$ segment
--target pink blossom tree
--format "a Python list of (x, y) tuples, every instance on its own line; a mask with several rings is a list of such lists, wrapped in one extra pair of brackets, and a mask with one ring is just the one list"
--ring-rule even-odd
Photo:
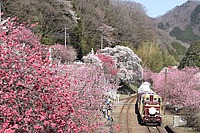
[(77, 107), (75, 108), (76, 112), (80, 118), (85, 118), (83, 119), (88, 121), (88, 123), (86, 124), (93, 123), (92, 127), (98, 127), (98, 124), (100, 124), (99, 126), (103, 123), (98, 123), (94, 124), (95, 120), (97, 120), (100, 114), (99, 109), (99, 107), (101, 107), (105, 100), (103, 97), (106, 93), (107, 92), (113, 88), (117, 89), (117, 84), (111, 84), (109, 80), (106, 79), (112, 79), (112, 75), (105, 74), (101, 67), (92, 64), (88, 65), (73, 65), (65, 66), (67, 65), (59, 66), (58, 69), (63, 71), (61, 72), (63, 73), (67, 72), (68, 78), (70, 85), (69, 89), (77, 93), (79, 101), (80, 101), (79, 104), (73, 106)]
[(56, 44), (50, 47), (52, 50), (52, 56), (55, 60), (56, 59), (60, 58), (61, 62), (72, 62), (76, 59), (77, 55), (77, 53), (75, 49), (71, 46), (67, 45), (66, 48), (64, 45), (58, 44)]
[(200, 99), (199, 98), (200, 94), (200, 90), (198, 89), (200, 81), (198, 76), (199, 70), (198, 68), (187, 68), (180, 70), (176, 69), (170, 70), (169, 68), (169, 72), (167, 74), (167, 82), (165, 85), (165, 74), (163, 73), (154, 73), (147, 69), (144, 70), (144, 78), (145, 80), (152, 79), (153, 81), (154, 91), (155, 91), (163, 97), (164, 97), (164, 91), (165, 87), (168, 89), (166, 90), (167, 96), (167, 100), (170, 104), (181, 107), (199, 107), (200, 103)]
[(28, 26), (24, 24), (18, 24), (13, 20), (8, 20), (8, 22), (0, 26), (0, 42), (1, 40), (0, 49), (0, 98), (0, 132), (7, 132), (11, 133), (18, 132), (57, 132), (61, 133), (66, 132), (93, 132), (99, 128), (102, 124), (98, 119), (99, 113), (99, 108), (103, 101), (102, 95), (110, 88), (116, 86), (109, 83), (106, 79), (110, 75), (105, 75), (101, 68), (93, 65), (89, 66), (77, 67), (71, 65), (62, 67), (51, 63), (49, 59), (49, 53), (46, 53), (47, 49), (39, 43), (39, 39), (29, 30), (24, 27)]

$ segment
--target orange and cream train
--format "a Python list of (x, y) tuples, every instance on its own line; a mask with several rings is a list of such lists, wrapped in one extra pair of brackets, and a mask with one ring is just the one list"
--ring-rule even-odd
[(162, 100), (161, 96), (157, 95), (151, 88), (151, 87), (150, 83), (146, 82), (145, 82), (141, 84), (142, 85), (138, 88), (137, 95), (137, 101), (136, 105), (138, 112), (137, 110), (139, 117), (139, 122), (142, 124), (151, 125), (149, 124), (157, 125), (161, 125), (162, 121), (162, 112), (161, 114), (162, 106)]

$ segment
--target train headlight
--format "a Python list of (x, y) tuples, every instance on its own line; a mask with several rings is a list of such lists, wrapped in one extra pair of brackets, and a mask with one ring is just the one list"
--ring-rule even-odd
[(149, 114), (154, 115), (156, 113), (156, 109), (154, 107), (150, 107), (152, 108), (149, 108)]

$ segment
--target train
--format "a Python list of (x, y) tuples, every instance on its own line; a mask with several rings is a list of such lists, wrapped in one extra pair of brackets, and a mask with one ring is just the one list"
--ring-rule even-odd
[(162, 124), (162, 97), (157, 94), (152, 90), (151, 85), (149, 82), (143, 82), (139, 87), (137, 91), (137, 96), (136, 107), (137, 111), (136, 112), (138, 115), (138, 119), (140, 124), (151, 125), (156, 125), (158, 126)]

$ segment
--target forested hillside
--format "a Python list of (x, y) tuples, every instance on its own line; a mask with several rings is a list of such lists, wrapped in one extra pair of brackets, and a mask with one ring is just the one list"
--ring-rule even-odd
[(4, 18), (10, 16), (10, 17), (17, 16), (21, 22), (27, 22), (27, 21), (31, 23), (38, 22), (37, 28), (35, 30), (38, 34), (42, 36), (42, 43), (47, 44), (51, 44), (55, 43), (60, 42), (64, 43), (64, 26), (66, 25), (69, 36), (68, 43), (75, 46), (77, 48), (84, 54), (88, 53), (93, 46), (95, 50), (99, 48), (102, 41), (105, 46), (113, 46), (118, 44), (127, 45), (134, 47), (138, 46), (141, 42), (154, 40), (156, 39), (155, 28), (153, 22), (146, 14), (145, 8), (139, 3), (116, 0), (108, 1), (110, 0), (74, 0), (70, 1), (62, 0), (20, 0), (22, 1), (14, 0), (10, 1), (6, 0), (2, 2), (2, 10), (4, 13)]
[[(119, 45), (127, 46), (130, 48), (144, 60), (144, 62), (148, 62), (148, 64), (143, 64), (143, 67), (148, 67), (155, 62), (152, 58), (146, 58), (145, 51), (141, 52), (142, 45), (147, 44), (154, 44), (159, 47), (158, 51), (163, 55), (162, 58), (156, 59), (157, 62), (162, 62), (158, 70), (167, 65), (176, 65), (183, 57), (186, 52), (187, 45), (181, 41), (177, 41), (178, 38), (171, 37), (165, 30), (156, 27), (154, 19), (147, 16), (145, 7), (142, 5), (133, 1), (109, 0), (63, 0), (20, 0), (22, 1), (14, 0), (6, 0), (2, 2), (2, 10), (4, 13), (3, 18), (17, 16), (20, 22), (26, 22), (32, 24), (37, 23), (36, 27), (31, 29), (41, 37), (41, 44), (52, 45), (57, 43), (70, 45), (77, 50), (77, 59), (82, 59), (82, 57), (90, 52), (92, 48), (96, 51), (97, 50), (104, 47), (112, 47)], [(157, 23), (162, 25), (162, 22)], [(66, 32), (66, 38), (64, 37)], [(147, 55), (151, 57), (153, 55)]]

